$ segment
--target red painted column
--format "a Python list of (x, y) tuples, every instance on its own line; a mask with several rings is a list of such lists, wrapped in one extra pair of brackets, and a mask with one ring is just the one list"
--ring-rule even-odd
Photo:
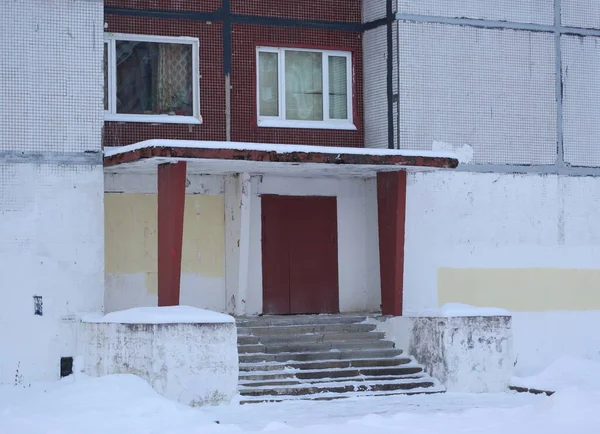
[(173, 164), (159, 164), (158, 169), (158, 306), (170, 306), (179, 305), (180, 294), (181, 267), (186, 180), (186, 162), (180, 162)]
[(396, 172), (382, 172), (377, 174), (377, 193), (379, 238), (380, 268), (381, 285), (382, 315), (402, 316), (404, 263), (406, 197), (406, 186), (407, 176), (405, 170)]

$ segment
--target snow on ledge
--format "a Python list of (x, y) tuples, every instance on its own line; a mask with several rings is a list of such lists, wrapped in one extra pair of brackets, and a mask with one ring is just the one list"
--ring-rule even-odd
[(82, 318), (82, 322), (95, 323), (110, 323), (133, 324), (181, 324), (185, 323), (202, 324), (229, 323), (236, 323), (232, 316), (208, 310), (196, 308), (188, 306), (169, 306), (167, 307), (141, 307), (120, 311), (113, 312), (105, 315), (89, 316)]
[(274, 144), (265, 144), (219, 141), (195, 141), (160, 139), (152, 139), (125, 146), (117, 147), (108, 147), (104, 149), (104, 157), (110, 157), (116, 155), (148, 148), (165, 147), (181, 148), (204, 149), (231, 149), (243, 151), (254, 151), (275, 152), (279, 154), (285, 154), (298, 152), (303, 153), (344, 154), (388, 156), (422, 157), (437, 158), (458, 158), (453, 152), (437, 151), (413, 150), (382, 149), (368, 148), (331, 147), (302, 145)]
[(510, 312), (504, 309), (492, 307), (477, 307), (460, 303), (448, 303), (437, 309), (430, 309), (419, 312), (409, 316), (422, 317), (465, 317), (500, 316), (512, 316)]

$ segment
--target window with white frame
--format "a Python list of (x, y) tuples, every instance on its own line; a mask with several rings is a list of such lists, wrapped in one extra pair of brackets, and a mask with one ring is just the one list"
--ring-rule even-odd
[(352, 58), (350, 52), (338, 51), (268, 47), (257, 47), (257, 97), (258, 125), (269, 127), (294, 127), (340, 129), (355, 129), (352, 118)]
[(145, 35), (105, 34), (104, 55), (104, 104), (106, 120), (125, 121), (177, 123), (200, 123), (199, 102), (199, 90), (198, 39), (186, 37), (162, 37)]

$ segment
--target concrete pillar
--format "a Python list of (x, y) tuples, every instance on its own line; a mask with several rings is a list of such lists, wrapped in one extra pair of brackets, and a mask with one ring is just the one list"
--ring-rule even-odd
[(180, 162), (173, 164), (159, 164), (158, 170), (158, 306), (164, 306), (179, 305), (180, 293), (181, 268), (186, 178), (186, 162)]
[(377, 193), (379, 240), (382, 311), (382, 315), (389, 315), (398, 316), (402, 315), (404, 258), (405, 230), (406, 200), (406, 184), (407, 176), (405, 171), (377, 173)]

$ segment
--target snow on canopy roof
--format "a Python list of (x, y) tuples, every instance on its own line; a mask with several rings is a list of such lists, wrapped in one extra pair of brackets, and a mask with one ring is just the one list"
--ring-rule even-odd
[(305, 145), (271, 144), (248, 143), (240, 142), (210, 141), (194, 141), (163, 139), (152, 139), (125, 146), (117, 147), (108, 147), (104, 149), (105, 158), (125, 153), (148, 148), (165, 147), (199, 149), (230, 149), (244, 151), (251, 151), (274, 152), (279, 154), (300, 153), (344, 154), (355, 155), (390, 156), (423, 157), (434, 158), (442, 158), (457, 159), (456, 155), (450, 152), (440, 151), (410, 150), (367, 148), (332, 147)]

